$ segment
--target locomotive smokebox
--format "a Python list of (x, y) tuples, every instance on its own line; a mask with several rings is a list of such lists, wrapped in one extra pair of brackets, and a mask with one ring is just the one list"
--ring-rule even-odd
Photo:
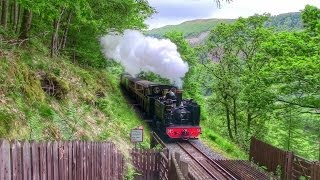
[(177, 98), (176, 101), (177, 99), (177, 106), (180, 106), (182, 99), (182, 94), (183, 90), (176, 90), (176, 93), (175, 94)]
[(190, 112), (185, 109), (186, 108), (180, 107), (178, 108), (173, 111), (173, 115), (175, 123), (179, 123), (182, 124), (185, 120), (185, 122), (189, 120)]

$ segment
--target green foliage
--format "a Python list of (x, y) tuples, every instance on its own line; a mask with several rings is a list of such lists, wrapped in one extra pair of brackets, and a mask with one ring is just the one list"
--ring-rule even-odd
[(41, 118), (38, 114), (31, 111), (28, 111), (27, 113), (28, 125), (30, 129), (29, 132), (29, 139), (32, 140), (38, 140), (42, 139), (43, 135), (43, 131), (45, 127), (44, 128), (44, 123), (41, 122)]
[(67, 49), (71, 57), (73, 57), (73, 60), (79, 63), (84, 66), (89, 66), (97, 68), (105, 68), (108, 64), (104, 59), (102, 53), (98, 52), (100, 46), (97, 42), (99, 37), (104, 33), (112, 31), (122, 31), (125, 29), (138, 29), (145, 28), (144, 20), (151, 15), (155, 11), (151, 8), (150, 8), (147, 1), (136, 1), (132, 0), (126, 1), (104, 1), (101, 0), (97, 1), (88, 1), (87, 4), (90, 13), (87, 19), (80, 19), (76, 18), (74, 21), (74, 25), (70, 27), (70, 40)]
[[(124, 151), (132, 147), (129, 140), (129, 133), (131, 129), (144, 124), (140, 120), (133, 110), (128, 104), (120, 90), (118, 80), (120, 75), (117, 64), (113, 68), (103, 69), (97, 69), (90, 67), (85, 68), (71, 62), (64, 58), (58, 58), (52, 59), (33, 49), (28, 51), (31, 55), (27, 55), (27, 50), (19, 49), (19, 51), (14, 51), (15, 56), (3, 58), (0, 62), (0, 103), (0, 137), (9, 139), (52, 140), (72, 140), (76, 139), (87, 140), (112, 140)], [(63, 99), (55, 98), (48, 95), (42, 88), (41, 79), (51, 79), (66, 88), (66, 93)], [(145, 142), (141, 145), (144, 149), (149, 146), (148, 141), (149, 137), (147, 128), (145, 128)], [(98, 92), (103, 96), (95, 94)], [(38, 88), (29, 88), (29, 86), (34, 87)]]
[(280, 14), (275, 16), (271, 16), (269, 20), (265, 23), (265, 26), (268, 27), (275, 29), (277, 31), (292, 31), (299, 30), (303, 29), (302, 22), (301, 13), (299, 12), (292, 12), (294, 13), (290, 13)]
[(2, 109), (0, 109), (0, 137), (7, 137), (7, 135), (8, 135), (10, 131), (12, 126), (13, 126), (13, 122), (15, 118), (13, 114), (9, 113), (6, 111)]
[(201, 123), (202, 128), (203, 126), (203, 131), (201, 135), (201, 140), (208, 144), (211, 147), (215, 149), (215, 151), (219, 152), (225, 156), (232, 158), (245, 159), (247, 159), (247, 157), (246, 153), (239, 148), (236, 144), (223, 137), (211, 129), (210, 129), (208, 124), (204, 123)]
[[(19, 18), (16, 23), (9, 21), (12, 28), (4, 30), (1, 26), (0, 29), (6, 32), (2, 33), (5, 39), (27, 38), (21, 42), (17, 39), (17, 43), (9, 43), (13, 48), (17, 45), (25, 44), (33, 46), (39, 50), (49, 54), (49, 50), (43, 47), (50, 47), (52, 56), (63, 55), (68, 55), (72, 61), (77, 62), (86, 67), (89, 66), (97, 68), (103, 68), (108, 65), (99, 51), (100, 47), (97, 42), (100, 36), (111, 31), (117, 31), (121, 32), (125, 29), (145, 29), (144, 20), (153, 14), (155, 10), (149, 6), (148, 1), (144, 0), (138, 1), (132, 0), (122, 1), (112, 0), (108, 1), (98, 0), (65, 0), (55, 1), (51, 0), (47, 1), (42, 0), (38, 1), (32, 0), (19, 0), (17, 2), (21, 10)], [(29, 12), (30, 22), (26, 22), (24, 18), (25, 12)], [(20, 37), (25, 30), (27, 32), (26, 37)], [(7, 15), (13, 18), (14, 10)], [(24, 24), (32, 26), (30, 31)]]
[(209, 53), (214, 55), (214, 59), (217, 63), (210, 62), (206, 65), (208, 73), (213, 79), (214, 83), (212, 87), (214, 93), (212, 96), (215, 105), (219, 107), (221, 116), (223, 114), (227, 127), (227, 132), (229, 137), (237, 141), (246, 148), (247, 142), (252, 135), (258, 136), (262, 136), (265, 122), (261, 119), (267, 115), (267, 110), (273, 95), (266, 89), (267, 85), (263, 82), (259, 76), (264, 67), (268, 63), (267, 59), (260, 55), (262, 50), (262, 44), (272, 33), (263, 27), (264, 22), (268, 19), (268, 16), (254, 16), (247, 19), (239, 18), (233, 25), (222, 24), (211, 31), (207, 44), (207, 48), (211, 50)]
[(136, 175), (142, 175), (135, 171), (135, 168), (130, 165), (129, 166), (127, 170), (127, 172), (124, 178), (126, 180), (134, 180)]
[[(316, 159), (319, 155), (319, 135), (320, 119), (318, 110), (320, 106), (319, 95), (320, 64), (319, 57), (319, 34), (316, 27), (318, 22), (318, 8), (307, 6), (302, 14), (306, 30), (291, 32), (287, 31), (275, 32), (270, 29), (265, 28), (265, 22), (269, 16), (254, 16), (246, 19), (240, 18), (232, 24), (220, 24), (211, 31), (206, 45), (198, 48), (198, 55), (201, 59), (196, 63), (204, 64), (205, 70), (196, 72), (200, 76), (205, 76), (203, 85), (211, 92), (211, 97), (205, 97), (206, 102), (204, 107), (208, 110), (210, 118), (202, 123), (203, 127), (216, 131), (223, 135), (227, 135), (243, 149), (248, 150), (249, 141), (251, 136), (255, 136), (281, 148), (292, 151), (301, 156), (311, 159)], [(212, 142), (217, 141), (218, 137), (209, 133), (203, 135)], [(230, 152), (230, 147), (223, 145), (224, 149)], [(294, 15), (296, 21), (298, 16)]]
[(320, 31), (320, 9), (314, 6), (308, 5), (307, 5), (302, 13), (303, 25), (307, 30), (313, 36), (319, 35)]
[(43, 117), (44, 118), (52, 119), (54, 115), (54, 112), (51, 107), (47, 104), (40, 104), (38, 109), (39, 111), (39, 115)]
[(160, 76), (152, 72), (140, 72), (138, 75), (139, 78), (154, 82), (160, 83), (163, 84), (170, 84), (170, 81), (168, 79), (160, 77)]

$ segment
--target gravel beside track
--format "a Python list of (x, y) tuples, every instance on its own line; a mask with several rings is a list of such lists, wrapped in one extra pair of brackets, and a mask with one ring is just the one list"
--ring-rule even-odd
[[(213, 151), (207, 146), (202, 142), (199, 140), (189, 140), (189, 142), (190, 142), (194, 145), (205, 154), (209, 157), (214, 160), (222, 160), (227, 159), (220, 154)], [(169, 149), (173, 152), (174, 152), (181, 149), (175, 142), (165, 142), (168, 149)], [(183, 142), (182, 140), (181, 142)]]

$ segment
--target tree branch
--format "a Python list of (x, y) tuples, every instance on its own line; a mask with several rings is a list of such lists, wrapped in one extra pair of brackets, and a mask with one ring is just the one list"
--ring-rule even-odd
[(283, 102), (291, 105), (295, 105), (300, 107), (309, 108), (315, 109), (320, 108), (315, 106), (310, 105), (302, 104), (297, 103), (288, 101), (281, 99), (277, 99), (277, 101)]

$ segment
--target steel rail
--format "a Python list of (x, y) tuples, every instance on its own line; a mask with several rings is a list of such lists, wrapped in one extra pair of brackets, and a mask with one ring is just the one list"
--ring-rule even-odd
[(211, 173), (213, 172), (209, 172), (211, 171), (207, 168), (198, 160), (184, 147), (183, 146), (181, 143), (177, 142), (177, 143), (188, 155), (202, 167), (208, 174), (216, 180), (218, 180), (220, 179), (213, 174)]
[(223, 173), (227, 174), (228, 176), (229, 177), (230, 177), (235, 180), (239, 179), (235, 177), (231, 174), (231, 173), (219, 164), (211, 159), (211, 158), (204, 153), (197, 147), (192, 143), (188, 141), (189, 144), (199, 152), (205, 157), (208, 159), (206, 160), (209, 160), (210, 165), (213, 166), (212, 164), (213, 164), (219, 168), (219, 169), (223, 171)]

